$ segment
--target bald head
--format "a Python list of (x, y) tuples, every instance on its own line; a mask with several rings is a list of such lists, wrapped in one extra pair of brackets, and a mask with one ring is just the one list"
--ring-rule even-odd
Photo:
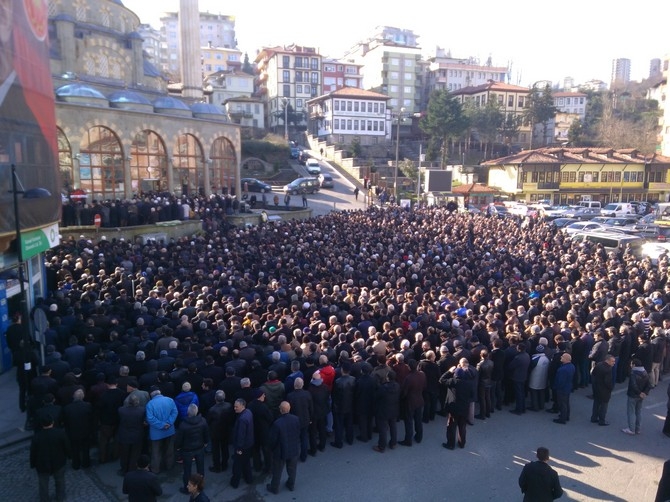
[(279, 410), (282, 415), (286, 414), (290, 412), (290, 404), (286, 401), (282, 401), (279, 406)]

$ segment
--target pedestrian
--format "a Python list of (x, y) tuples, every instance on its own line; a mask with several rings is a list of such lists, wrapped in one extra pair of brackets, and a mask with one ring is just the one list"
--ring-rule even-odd
[(230, 432), (234, 418), (233, 406), (229, 403), (225, 401), (225, 392), (222, 390), (217, 390), (215, 394), (215, 403), (209, 410), (206, 417), (209, 428), (212, 445), (212, 461), (213, 465), (209, 468), (210, 472), (218, 473), (228, 469), (229, 451)]
[(670, 460), (666, 460), (663, 465), (662, 475), (659, 481), (655, 499), (654, 502), (666, 502), (670, 501)]
[(289, 209), (291, 198), (290, 194), (287, 192), (285, 195), (284, 199), (284, 203), (287, 210)]
[(279, 205), (279, 197), (276, 193), (273, 197), (273, 202), (275, 207), (278, 207)]
[(187, 489), (190, 496), (189, 502), (209, 502), (210, 500), (208, 496), (204, 492), (204, 476), (197, 473), (193, 473), (188, 480)]
[(627, 393), (627, 411), (628, 427), (621, 430), (626, 434), (633, 435), (640, 434), (642, 401), (646, 398), (651, 389), (651, 379), (639, 358), (634, 358), (631, 363), (631, 370)]
[(359, 188), (357, 187), (355, 187), (353, 192), (354, 194), (355, 200), (358, 200), (359, 190)]
[(93, 431), (93, 410), (92, 405), (88, 402), (84, 401), (84, 390), (78, 388), (73, 395), (73, 401), (64, 407), (62, 413), (64, 428), (70, 442), (72, 457), (72, 469), (77, 470), (80, 468), (87, 468), (91, 466), (90, 453), (91, 440)]
[(550, 502), (561, 497), (563, 492), (557, 472), (548, 465), (549, 459), (549, 450), (545, 447), (539, 447), (536, 453), (537, 461), (530, 462), (524, 466), (518, 480), (519, 485), (524, 496), (523, 502)]
[(229, 484), (234, 488), (238, 487), (242, 477), (247, 484), (251, 485), (253, 480), (251, 462), (251, 458), (254, 442), (254, 426), (252, 413), (246, 407), (246, 400), (239, 398), (234, 402), (234, 411), (238, 415), (233, 428), (232, 443), (234, 449), (232, 477)]
[(301, 442), (300, 438), (301, 432), (300, 420), (297, 416), (290, 413), (291, 407), (287, 401), (282, 401), (279, 407), (280, 415), (274, 422), (271, 428), (270, 435), (270, 446), (273, 453), (272, 468), (272, 478), (270, 483), (265, 488), (272, 493), (277, 494), (279, 490), (279, 485), (284, 467), (286, 467), (288, 478), (285, 484), (290, 491), (294, 490), (296, 478), (297, 467), (301, 446)]
[(128, 502), (156, 502), (157, 498), (162, 494), (162, 489), (157, 475), (149, 471), (150, 459), (148, 455), (143, 454), (138, 457), (137, 462), (137, 468), (129, 471), (125, 474), (123, 484), (122, 492), (128, 496)]
[(398, 443), (404, 446), (412, 446), (412, 440), (421, 443), (423, 436), (423, 408), (425, 404), (423, 394), (427, 385), (426, 377), (423, 372), (417, 370), (418, 362), (412, 358), (408, 365), (410, 371), (404, 379), (401, 388), (401, 402), (404, 408), (403, 413), (403, 418), (405, 429), (405, 435), (403, 440)]
[(507, 371), (513, 383), (515, 402), (515, 408), (509, 412), (520, 415), (526, 412), (525, 399), (525, 387), (528, 376), (531, 359), (529, 355), (526, 351), (526, 343), (518, 343), (516, 347), (516, 353), (511, 361), (507, 364)]
[(571, 361), (572, 361), (571, 355), (566, 352), (561, 355), (561, 365), (558, 369), (554, 378), (553, 387), (556, 392), (556, 396), (559, 413), (559, 417), (553, 420), (556, 423), (565, 425), (570, 418), (570, 395), (573, 389), (573, 383), (575, 368)]
[(397, 423), (400, 411), (400, 386), (396, 381), (396, 375), (394, 371), (389, 371), (383, 376), (384, 380), (377, 388), (375, 398), (375, 411), (377, 427), (379, 432), (378, 444), (373, 446), (373, 450), (383, 454), (387, 446), (391, 449), (395, 449), (397, 442)]
[(39, 502), (49, 502), (51, 499), (49, 495), (49, 479), (53, 476), (56, 489), (56, 500), (60, 502), (64, 501), (66, 496), (65, 483), (65, 469), (67, 460), (70, 456), (70, 444), (64, 429), (54, 427), (53, 417), (46, 415), (41, 418), (40, 428), (32, 438), (30, 449), (30, 466), (36, 470), (38, 476)]
[(307, 208), (308, 206), (308, 201), (306, 193), (303, 193), (302, 196), (302, 204), (303, 208)]
[(354, 436), (353, 422), (355, 389), (356, 382), (355, 378), (350, 375), (351, 366), (350, 362), (346, 361), (341, 366), (341, 376), (334, 381), (332, 395), (332, 407), (334, 426), (334, 441), (329, 444), (336, 448), (342, 448), (345, 438), (348, 445), (352, 445)]
[(476, 395), (475, 382), (473, 375), (469, 370), (469, 361), (465, 358), (461, 358), (457, 367), (450, 369), (440, 377), (440, 384), (447, 386), (447, 395), (445, 403), (448, 416), (446, 436), (447, 442), (441, 444), (444, 448), (454, 450), (457, 441), (460, 448), (464, 448), (466, 443), (466, 430), (468, 417), (470, 409), (470, 404)]
[(299, 418), (300, 424), (300, 461), (305, 463), (309, 448), (309, 426), (313, 419), (314, 413), (314, 407), (312, 397), (308, 390), (304, 389), (304, 382), (303, 378), (297, 377), (293, 383), (294, 389), (286, 398), (290, 406), (291, 413)]
[(591, 378), (593, 394), (593, 404), (591, 418), (591, 423), (597, 423), (602, 426), (610, 425), (606, 420), (608, 405), (614, 385), (614, 375), (613, 371), (616, 361), (615, 356), (608, 354), (604, 360), (595, 365), (591, 372)]
[(193, 461), (195, 461), (197, 473), (204, 476), (204, 464), (205, 448), (209, 442), (209, 429), (205, 420), (199, 413), (198, 405), (191, 403), (187, 409), (187, 416), (180, 423), (176, 434), (175, 445), (183, 462), (183, 485), (180, 489), (181, 493), (188, 494), (189, 492), (187, 485), (190, 480)]
[(177, 408), (173, 399), (162, 395), (160, 390), (155, 386), (151, 388), (150, 395), (151, 399), (146, 407), (146, 420), (149, 426), (149, 438), (151, 442), (151, 471), (156, 474), (160, 473), (162, 467), (169, 471), (173, 466), (175, 461), (174, 450), (175, 422), (177, 418)]
[(668, 397), (667, 406), (666, 418), (664, 422), (663, 431), (662, 429), (663, 434), (669, 437), (670, 437), (670, 384), (668, 384), (667, 390), (666, 392)]
[(141, 404), (141, 398), (139, 394), (129, 395), (128, 402), (118, 409), (119, 417), (119, 426), (117, 432), (117, 442), (119, 449), (120, 474), (124, 475), (127, 473), (136, 469), (139, 457), (142, 452), (146, 435), (144, 419), (145, 419), (146, 407)]

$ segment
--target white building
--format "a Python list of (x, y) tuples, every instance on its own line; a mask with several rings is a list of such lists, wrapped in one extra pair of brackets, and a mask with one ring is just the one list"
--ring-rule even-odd
[(668, 86), (668, 78), (670, 75), (670, 53), (662, 59), (661, 68), (662, 75), (658, 78), (657, 83), (650, 88), (647, 95), (647, 99), (653, 99), (657, 101), (661, 113), (659, 117), (659, 132), (657, 150), (664, 156), (670, 156), (670, 105), (668, 105), (670, 89)]
[(387, 107), (388, 96), (376, 92), (353, 88), (343, 88), (307, 101), (309, 109), (309, 133), (322, 141), (344, 144), (350, 144), (354, 138), (358, 138), (361, 145), (369, 145), (381, 143), (390, 138), (391, 115)]
[(483, 65), (475, 58), (452, 58), (451, 53), (437, 47), (435, 56), (428, 59), (429, 65), (426, 72), (426, 89), (428, 97), (434, 90), (442, 90), (455, 91), (467, 87), (482, 85), (490, 81), (505, 83), (507, 79), (508, 67), (493, 66), (490, 59)]

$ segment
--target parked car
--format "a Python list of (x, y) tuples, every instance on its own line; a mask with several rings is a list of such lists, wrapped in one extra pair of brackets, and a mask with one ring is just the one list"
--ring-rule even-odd
[(313, 178), (301, 177), (303, 178), (298, 178), (283, 187), (284, 192), (292, 195), (309, 194), (313, 194), (319, 191), (320, 187), (320, 183), (317, 178)]
[(601, 245), (608, 251), (615, 251), (623, 248), (629, 245), (632, 247), (638, 247), (643, 245), (645, 241), (641, 237), (637, 236), (614, 232), (604, 232), (577, 232), (571, 236), (572, 240), (578, 242), (590, 242)]
[(244, 192), (246, 187), (246, 191), (262, 193), (263, 192), (272, 192), (272, 186), (266, 183), (255, 178), (242, 178), (241, 183), (242, 191)]
[(319, 175), (317, 179), (319, 180), (321, 189), (322, 188), (334, 188), (334, 181), (332, 175), (331, 175), (327, 173), (323, 173)]
[(298, 146), (296, 145), (291, 145), (290, 148), (290, 157), (293, 159), (298, 159), (300, 154), (300, 150)]
[(578, 233), (582, 233), (596, 230), (597, 229), (608, 229), (605, 225), (599, 223), (595, 223), (588, 221), (578, 221), (562, 228), (562, 231), (569, 235)]
[(625, 227), (633, 229), (636, 224), (638, 223), (638, 219), (634, 216), (629, 216), (625, 217), (618, 217), (606, 218), (603, 223), (610, 226), (617, 227)]
[(568, 217), (572, 217), (579, 220), (591, 220), (591, 219), (601, 215), (601, 209), (598, 207), (579, 207), (581, 208), (566, 211), (565, 216)]
[(661, 242), (670, 241), (670, 227), (656, 225), (654, 224), (643, 225), (639, 223), (631, 228), (630, 233), (641, 236), (641, 237)]
[(561, 229), (569, 225), (578, 221), (577, 219), (571, 218), (562, 217), (554, 219), (551, 222), (552, 225), (559, 229)]
[(539, 211), (540, 216), (546, 219), (553, 219), (563, 217), (568, 209), (568, 206), (543, 206)]
[(321, 172), (320, 166), (318, 161), (317, 160), (313, 158), (309, 158), (306, 162), (306, 169), (309, 175), (317, 176), (322, 173)]
[(636, 214), (636, 211), (632, 204), (628, 203), (610, 203), (605, 206), (601, 211), (603, 216), (618, 217), (630, 214)]
[(298, 161), (300, 165), (305, 165), (308, 159), (311, 158), (310, 154), (304, 151), (301, 151), (298, 157)]

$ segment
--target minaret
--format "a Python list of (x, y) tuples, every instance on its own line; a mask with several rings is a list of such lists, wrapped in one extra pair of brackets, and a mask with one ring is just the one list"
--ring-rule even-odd
[(180, 62), (182, 82), (183, 86), (182, 97), (190, 100), (199, 101), (203, 99), (200, 45), (200, 28), (198, 0), (180, 0), (179, 15), (178, 13), (180, 40)]

